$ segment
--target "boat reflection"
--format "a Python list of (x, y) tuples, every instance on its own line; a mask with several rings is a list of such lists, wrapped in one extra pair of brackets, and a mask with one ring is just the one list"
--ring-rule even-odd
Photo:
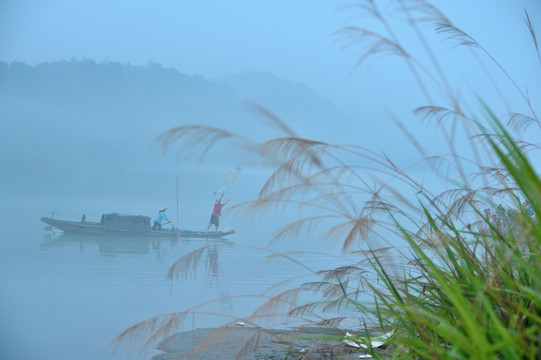
[(82, 252), (88, 247), (99, 247), (99, 252), (105, 254), (144, 254), (149, 253), (151, 249), (154, 251), (159, 250), (163, 242), (170, 243), (170, 247), (176, 247), (178, 239), (170, 239), (148, 238), (137, 236), (132, 237), (124, 236), (97, 236), (81, 234), (71, 234), (63, 233), (54, 236), (48, 235), (44, 235), (45, 241), (40, 244), (40, 250), (51, 248), (72, 246), (77, 243)]
[[(166, 239), (153, 237), (129, 236), (99, 236), (84, 234), (61, 233), (56, 235), (46, 234), (43, 241), (39, 245), (39, 250), (60, 253), (72, 253), (78, 250), (79, 253), (96, 254), (98, 249), (98, 256), (117, 257), (121, 255), (147, 257), (153, 263), (157, 261), (162, 263), (167, 256), (172, 263), (170, 270), (172, 275), (171, 280), (205, 274), (208, 280), (207, 287), (219, 287), (223, 275), (220, 261), (222, 249), (234, 247), (234, 243), (223, 239)], [(169, 258), (172, 254), (173, 258)]]
[[(208, 239), (158, 238), (154, 237), (101, 235), (99, 236), (87, 234), (65, 233), (58, 234), (44, 234), (44, 241), (39, 245), (40, 249), (68, 247), (78, 243), (81, 252), (88, 248), (94, 248), (98, 245), (100, 253), (107, 254), (145, 254), (151, 251), (155, 252), (160, 250), (165, 244), (168, 249), (174, 249), (180, 244), (190, 242), (194, 242), (202, 247), (206, 246), (210, 249), (210, 245), (214, 244), (213, 250), (217, 252), (216, 243), (225, 246), (234, 244), (233, 242), (224, 238), (214, 239)], [(215, 257), (213, 251), (209, 250), (209, 257)], [(211, 265), (214, 262), (210, 261)]]

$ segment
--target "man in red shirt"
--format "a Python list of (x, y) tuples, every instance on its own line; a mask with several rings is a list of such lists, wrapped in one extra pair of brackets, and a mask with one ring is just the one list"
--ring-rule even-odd
[(224, 203), (220, 203), (223, 197), (223, 193), (220, 198), (215, 201), (214, 207), (212, 213), (206, 232), (210, 229), (211, 225), (214, 224), (216, 229), (216, 233), (218, 231), (219, 223), (219, 216), (220, 218), (222, 208), (231, 200), (227, 199)]

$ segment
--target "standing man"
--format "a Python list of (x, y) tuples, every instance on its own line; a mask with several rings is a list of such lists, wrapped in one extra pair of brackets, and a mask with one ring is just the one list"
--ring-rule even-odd
[(162, 231), (162, 221), (166, 220), (166, 223), (171, 223), (171, 222), (167, 217), (165, 213), (165, 212), (167, 209), (167, 208), (162, 206), (162, 207), (159, 211), (159, 213), (157, 217), (155, 218), (152, 230)]
[(223, 193), (220, 198), (216, 200), (214, 206), (210, 220), (209, 224), (208, 224), (206, 232), (207, 232), (213, 223), (215, 226), (216, 232), (218, 231), (219, 223), (219, 218), (221, 215), (221, 211), (224, 205), (225, 206), (230, 200), (231, 199), (227, 199), (224, 203), (220, 203), (223, 197)]

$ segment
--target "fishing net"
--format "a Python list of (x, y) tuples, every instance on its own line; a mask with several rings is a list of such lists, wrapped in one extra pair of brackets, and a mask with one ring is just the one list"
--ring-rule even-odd
[(240, 166), (235, 168), (230, 168), (227, 175), (223, 185), (222, 186), (222, 187), (214, 192), (215, 197), (219, 197), (223, 195), (225, 191), (239, 176), (241, 170)]
[(228, 174), (225, 181), (225, 185), (230, 185), (238, 178), (240, 171), (240, 167), (235, 168), (237, 169), (230, 168), (228, 171)]

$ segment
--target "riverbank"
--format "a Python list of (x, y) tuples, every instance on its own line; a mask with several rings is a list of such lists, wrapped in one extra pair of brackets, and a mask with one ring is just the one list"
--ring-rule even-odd
[(331, 359), (359, 359), (359, 355), (364, 354), (362, 350), (343, 344), (344, 333), (333, 329), (313, 328), (304, 328), (296, 330), (269, 330), (253, 327), (234, 326), (229, 327), (198, 329), (178, 333), (159, 343), (156, 348), (163, 353), (152, 357), (152, 360), (170, 360), (175, 359), (198, 360), (231, 359), (270, 360), (286, 359), (295, 360), (303, 358), (316, 360)]

